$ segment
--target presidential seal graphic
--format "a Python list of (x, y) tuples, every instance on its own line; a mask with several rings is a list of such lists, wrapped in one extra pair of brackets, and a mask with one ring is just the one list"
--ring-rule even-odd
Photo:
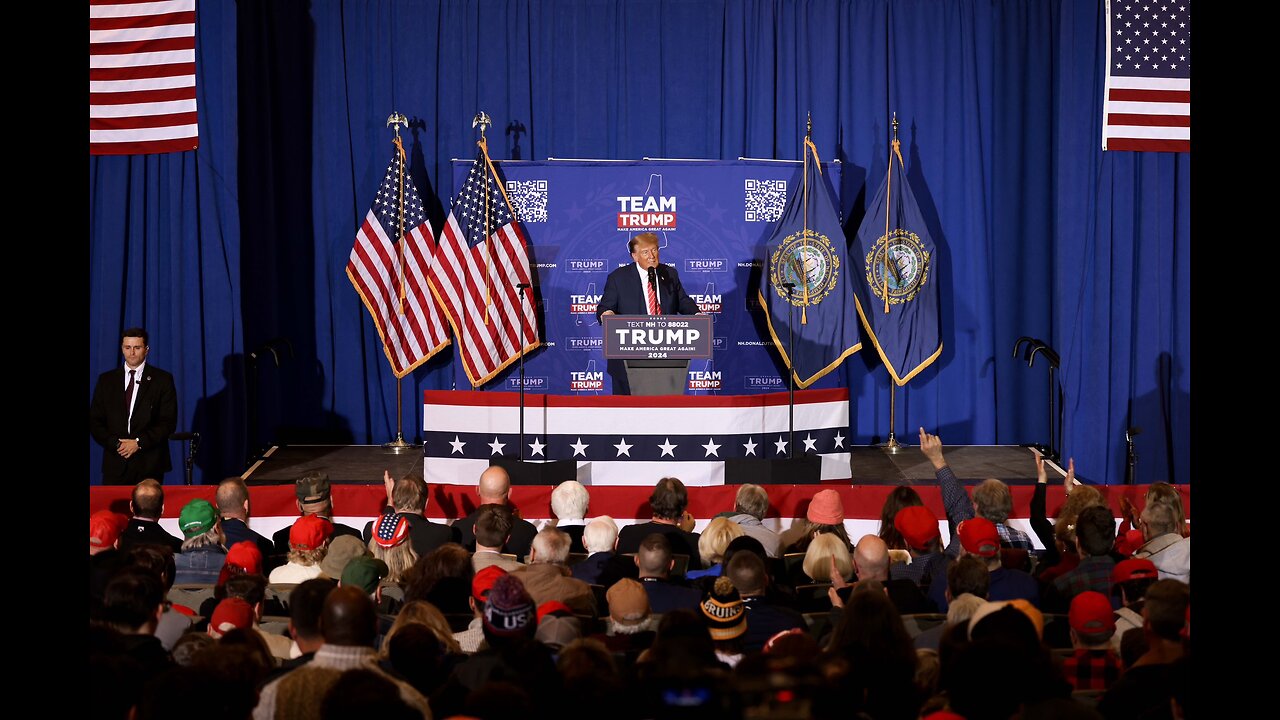
[[(886, 287), (890, 305), (912, 301), (928, 278), (930, 254), (924, 247), (918, 235), (912, 232), (899, 228), (877, 239), (872, 249), (865, 256), (866, 279), (870, 289), (877, 298), (884, 300)], [(885, 260), (886, 247), (890, 261), (887, 266)]]
[[(776, 293), (782, 298), (797, 306), (818, 304), (836, 287), (839, 279), (840, 261), (830, 240), (824, 235), (809, 229), (787, 236), (773, 252), (770, 258), (770, 283)], [(794, 295), (789, 298), (785, 283), (795, 283)]]

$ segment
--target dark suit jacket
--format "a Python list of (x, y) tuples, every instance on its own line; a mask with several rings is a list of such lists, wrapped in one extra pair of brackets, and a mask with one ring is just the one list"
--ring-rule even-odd
[(802, 614), (793, 609), (771, 603), (764, 597), (753, 596), (744, 600), (747, 619), (747, 630), (742, 639), (743, 649), (749, 652), (760, 651), (768, 639), (779, 632), (793, 628), (807, 629), (807, 624)]
[(671, 546), (672, 553), (689, 555), (689, 569), (701, 569), (701, 558), (698, 550), (699, 534), (681, 530), (677, 525), (649, 522), (625, 526), (620, 531), (616, 547), (617, 554), (637, 553), (644, 539), (651, 533), (665, 534)]
[[(504, 546), (503, 552), (516, 555), (518, 560), (523, 563), (531, 548), (532, 541), (537, 532), (536, 528), (526, 520), (515, 518), (508, 541)], [(478, 508), (469, 515), (453, 523), (452, 527), (457, 530), (461, 543), (468, 551), (475, 552), (476, 544), (474, 529), (479, 510)]]
[(611, 552), (596, 552), (584, 560), (574, 565), (570, 569), (573, 577), (589, 584), (597, 584), (606, 566), (615, 555)]
[(571, 539), (570, 553), (586, 553), (587, 551), (583, 543), (583, 534), (585, 530), (585, 525), (571, 525), (556, 528), (566, 533)]
[[(644, 288), (634, 262), (610, 272), (601, 299), (597, 306), (597, 319), (608, 309), (619, 315), (638, 315), (649, 314)], [(660, 264), (657, 268), (659, 303), (661, 314), (697, 314), (698, 307), (685, 291), (675, 268)], [(615, 395), (630, 395), (630, 390), (624, 360), (610, 360), (607, 365)]]
[[(122, 366), (100, 375), (94, 390), (90, 414), (90, 429), (94, 440), (104, 448), (102, 464), (103, 482), (107, 484), (134, 484), (148, 477), (159, 479), (172, 468), (168, 443), (169, 436), (175, 431), (177, 422), (177, 403), (174, 382), (171, 374), (147, 362), (143, 375), (137, 379), (131, 426), (125, 402), (125, 370)], [(141, 449), (127, 461), (116, 453), (119, 439), (135, 439), (140, 441)]]
[(647, 593), (652, 614), (663, 614), (680, 609), (696, 609), (701, 601), (702, 597), (700, 592), (694, 588), (680, 585), (668, 581), (652, 578), (645, 578), (640, 581)]
[[(616, 269), (608, 275), (602, 297), (597, 306), (597, 319), (608, 309), (619, 315), (649, 314), (645, 292), (634, 262)], [(697, 314), (698, 307), (685, 291), (675, 267), (660, 264), (657, 268), (659, 303), (661, 314)]]
[(247, 541), (253, 542), (259, 549), (262, 554), (264, 561), (273, 553), (274, 549), (272, 541), (248, 527), (243, 521), (235, 518), (222, 518), (222, 525), (223, 531), (226, 537), (225, 547), (229, 548), (238, 542)]
[[(407, 513), (402, 516), (408, 520), (410, 541), (415, 551), (420, 558), (442, 545), (451, 542), (460, 542), (460, 534), (454, 527), (447, 525), (433, 522), (418, 514)], [(372, 536), (373, 521), (369, 521), (363, 529), (363, 538), (367, 545)]]
[(134, 545), (150, 544), (170, 547), (176, 555), (181, 550), (182, 540), (169, 533), (156, 521), (144, 520), (135, 517), (130, 519), (126, 528), (121, 535), (119, 547), (123, 550)]

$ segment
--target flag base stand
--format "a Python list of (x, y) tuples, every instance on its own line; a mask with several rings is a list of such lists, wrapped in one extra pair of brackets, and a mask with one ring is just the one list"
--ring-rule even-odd
[(725, 485), (737, 485), (749, 483), (760, 485), (812, 485), (821, 483), (821, 458), (816, 455), (804, 455), (799, 457), (787, 458), (729, 458), (724, 461)]
[(387, 443), (381, 445), (382, 449), (397, 454), (401, 454), (420, 447), (420, 446), (406, 442), (403, 437), (402, 433), (398, 432), (395, 439)]
[(498, 466), (507, 471), (511, 485), (538, 485), (555, 486), (567, 480), (577, 479), (577, 462), (572, 460), (531, 461), (508, 456), (490, 457), (490, 466)]
[(874, 446), (889, 454), (895, 455), (904, 451), (911, 446), (897, 442), (895, 430), (896, 426), (896, 385), (891, 380), (890, 385), (890, 428), (887, 441)]
[(874, 446), (890, 454), (897, 454), (903, 452), (911, 446), (904, 444), (898, 442), (894, 433), (890, 432), (888, 440)]

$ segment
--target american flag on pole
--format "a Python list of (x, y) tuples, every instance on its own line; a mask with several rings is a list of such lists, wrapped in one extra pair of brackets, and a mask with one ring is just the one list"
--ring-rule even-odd
[(397, 378), (405, 376), (449, 343), (448, 330), (427, 284), (427, 272), (436, 249), (436, 242), (417, 190), (404, 165), (404, 153), (401, 141), (397, 137), (393, 157), (371, 207), (357, 233), (346, 269), (346, 273), (373, 319), (383, 343), (385, 353)]
[(195, 0), (168, 0), (152, 1), (90, 0), (90, 153), (99, 155), (160, 153), (193, 150), (198, 147), (198, 133), (195, 80)]
[(480, 387), (526, 352), (537, 348), (540, 344), (531, 295), (522, 296), (516, 285), (530, 283), (530, 266), (524, 238), (511, 210), (504, 190), (489, 159), (485, 140), (480, 140), (480, 149), (462, 188), (454, 200), (429, 277), (432, 290), (448, 318), (458, 340), (459, 354), (472, 387)]
[(1104, 102), (1102, 150), (1190, 152), (1190, 0), (1108, 0), (1106, 4), (1107, 26), (1107, 75)]

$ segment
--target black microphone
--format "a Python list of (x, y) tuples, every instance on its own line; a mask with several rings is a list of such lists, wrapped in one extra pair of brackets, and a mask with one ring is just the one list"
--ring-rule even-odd
[(174, 441), (185, 441), (197, 439), (199, 438), (199, 433), (195, 432), (177, 432), (169, 435), (169, 440)]
[(655, 277), (657, 272), (655, 267), (648, 267), (648, 280), (651, 286), (655, 284)]
[(518, 283), (517, 286), (518, 289), (526, 289), (532, 287), (531, 283)]

